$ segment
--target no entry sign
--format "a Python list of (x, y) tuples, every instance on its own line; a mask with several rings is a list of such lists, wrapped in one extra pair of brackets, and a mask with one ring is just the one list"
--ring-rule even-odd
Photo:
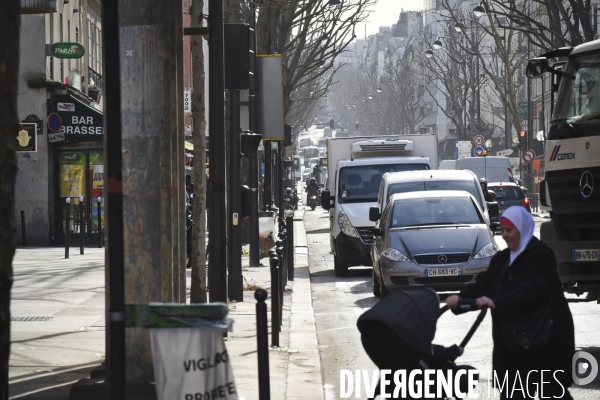
[(535, 152), (531, 149), (529, 149), (524, 152), (522, 157), (524, 162), (529, 163), (531, 163), (535, 158)]

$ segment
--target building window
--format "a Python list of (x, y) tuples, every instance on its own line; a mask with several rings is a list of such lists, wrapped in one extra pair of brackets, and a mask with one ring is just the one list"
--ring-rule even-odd
[(98, 49), (98, 67), (97, 71), (101, 76), (102, 72), (102, 46), (102, 36), (101, 31), (98, 31), (97, 37)]

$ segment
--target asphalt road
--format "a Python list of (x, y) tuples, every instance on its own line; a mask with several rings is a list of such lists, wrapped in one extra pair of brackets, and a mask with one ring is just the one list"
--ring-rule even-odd
[[(330, 251), (329, 240), (328, 213), (319, 207), (314, 211), (307, 210), (304, 219), (309, 250), (309, 262), (314, 309), (322, 368), (325, 398), (329, 400), (340, 398), (340, 370), (344, 369), (352, 371), (367, 369), (370, 374), (377, 369), (363, 349), (356, 323), (357, 318), (379, 300), (372, 295), (371, 267), (351, 268), (349, 277), (339, 278), (335, 276), (333, 269), (333, 256)], [(458, 365), (472, 365), (481, 372), (480, 383), (477, 389), (480, 398), (487, 398), (496, 395), (488, 386), (491, 367), (491, 352), (493, 345), (491, 337), (491, 318), (487, 316), (467, 346), (464, 355), (457, 360)], [(593, 302), (578, 299), (572, 295), (568, 295), (575, 323), (577, 347), (594, 355), (596, 360), (600, 360), (600, 332), (598, 325), (600, 306)], [(477, 313), (470, 313), (459, 316), (447, 312), (439, 319), (434, 343), (448, 346), (460, 342), (476, 318)], [(600, 378), (597, 377), (595, 381), (584, 387), (577, 387), (569, 389), (575, 399), (600, 399)], [(543, 219), (536, 218), (535, 236), (539, 235), (539, 226)], [(506, 248), (505, 243), (498, 234), (496, 238), (499, 247)], [(363, 389), (361, 396), (355, 398), (355, 391), (351, 398), (367, 399)], [(442, 303), (448, 293), (440, 293)]]

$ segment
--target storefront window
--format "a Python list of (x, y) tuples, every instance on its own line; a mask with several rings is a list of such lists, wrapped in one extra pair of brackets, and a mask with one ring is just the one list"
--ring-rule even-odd
[[(98, 228), (98, 204), (100, 204), (100, 220), (102, 228), (104, 228), (104, 160), (102, 150), (91, 150), (89, 151), (64, 151), (59, 154), (59, 185), (60, 197), (61, 233), (65, 235), (67, 220), (67, 210), (69, 210), (69, 230), (71, 234), (80, 233), (82, 228), (85, 234), (97, 234)], [(65, 200), (70, 198), (70, 206)]]

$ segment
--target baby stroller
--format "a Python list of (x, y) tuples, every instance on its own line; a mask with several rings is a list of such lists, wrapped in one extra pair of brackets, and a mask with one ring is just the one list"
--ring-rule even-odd
[[(469, 332), (459, 346), (454, 346), (447, 348), (431, 344), (435, 335), (437, 319), (447, 310), (446, 306), (440, 308), (440, 300), (436, 292), (430, 288), (416, 291), (400, 291), (392, 292), (372, 308), (360, 316), (357, 322), (358, 329), (361, 333), (361, 341), (366, 352), (380, 370), (391, 370), (392, 374), (399, 370), (405, 370), (407, 375), (414, 370), (420, 370), (431, 369), (456, 372), (460, 369), (474, 369), (469, 366), (456, 366), (453, 361), (461, 354), (459, 348), (464, 348), (485, 316), (487, 308), (483, 308)], [(470, 301), (462, 303), (458, 308), (463, 312), (475, 309), (474, 303)], [(467, 391), (467, 377), (463, 374), (459, 390), (463, 393)], [(392, 388), (385, 391), (392, 394), (394, 389), (392, 379)], [(379, 385), (374, 392), (376, 397), (380, 392)], [(436, 393), (434, 388), (431, 393)]]

